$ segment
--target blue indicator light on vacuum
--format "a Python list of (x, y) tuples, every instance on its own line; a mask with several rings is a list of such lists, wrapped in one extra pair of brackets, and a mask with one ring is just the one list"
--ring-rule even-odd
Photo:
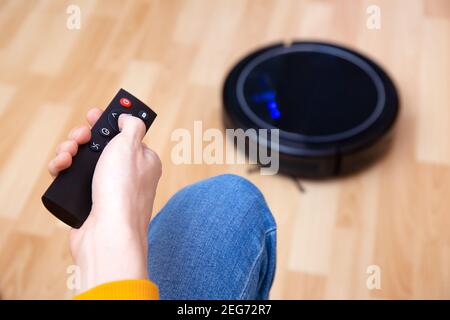
[(281, 114), (279, 110), (277, 109), (272, 109), (270, 110), (270, 114), (273, 120), (274, 119), (279, 119), (281, 116)]
[(269, 101), (266, 105), (270, 112), (270, 115), (272, 119), (279, 119), (281, 115), (280, 111), (278, 109), (278, 105), (276, 101)]
[(257, 103), (270, 101), (274, 99), (276, 95), (277, 94), (273, 91), (269, 90), (270, 91), (266, 91), (253, 95), (252, 98), (253, 102)]
[(277, 109), (278, 108), (278, 104), (274, 101), (271, 101), (267, 103), (267, 107), (271, 110)]

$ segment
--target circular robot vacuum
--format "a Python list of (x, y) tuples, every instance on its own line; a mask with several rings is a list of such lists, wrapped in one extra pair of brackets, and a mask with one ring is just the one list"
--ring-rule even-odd
[[(309, 177), (328, 177), (349, 173), (368, 165), (384, 153), (389, 145), (393, 125), (397, 117), (399, 101), (395, 87), (392, 81), (380, 66), (361, 54), (340, 46), (315, 42), (297, 42), (289, 45), (279, 44), (263, 48), (252, 53), (239, 62), (227, 76), (223, 89), (224, 121), (227, 128), (239, 128), (257, 133), (246, 135), (250, 144), (279, 151), (279, 172), (291, 175)], [(273, 139), (263, 139), (259, 129), (278, 129), (278, 143)]]

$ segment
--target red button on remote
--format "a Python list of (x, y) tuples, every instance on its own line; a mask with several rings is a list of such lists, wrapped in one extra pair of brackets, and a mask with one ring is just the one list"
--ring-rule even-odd
[(130, 108), (131, 106), (132, 105), (130, 100), (126, 98), (121, 98), (119, 101), (119, 102), (123, 107)]

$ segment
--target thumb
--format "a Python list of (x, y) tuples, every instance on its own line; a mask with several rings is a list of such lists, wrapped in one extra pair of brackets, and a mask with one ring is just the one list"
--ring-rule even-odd
[(136, 117), (126, 114), (121, 114), (119, 117), (118, 121), (118, 125), (120, 130), (122, 134), (136, 140), (141, 141), (143, 138), (145, 134), (145, 126), (144, 122), (140, 119)]

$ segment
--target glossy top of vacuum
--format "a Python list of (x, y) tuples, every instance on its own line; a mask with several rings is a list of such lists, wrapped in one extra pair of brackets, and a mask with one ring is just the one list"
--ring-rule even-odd
[(398, 111), (398, 97), (393, 83), (385, 72), (371, 60), (357, 52), (337, 45), (315, 42), (296, 42), (289, 45), (279, 44), (266, 47), (252, 53), (240, 61), (230, 72), (225, 83), (223, 95), (225, 111), (235, 127), (246, 128), (280, 128), (280, 152), (292, 156), (334, 156), (338, 153), (352, 152), (371, 144), (385, 134), (395, 121)]

